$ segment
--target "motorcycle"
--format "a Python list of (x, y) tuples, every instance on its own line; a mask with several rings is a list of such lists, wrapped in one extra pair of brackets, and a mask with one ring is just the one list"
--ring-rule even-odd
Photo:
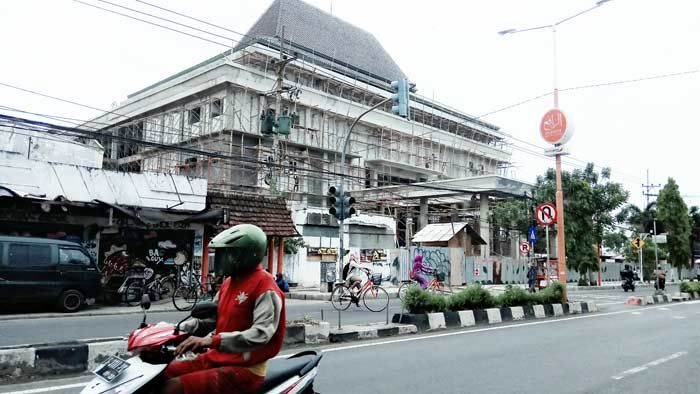
[(635, 283), (633, 278), (625, 278), (622, 284), (622, 289), (626, 292), (628, 292), (630, 290), (635, 291)]
[[(140, 302), (143, 313), (143, 319), (138, 329), (130, 334), (127, 349), (135, 355), (127, 360), (123, 360), (115, 356), (110, 357), (94, 371), (97, 376), (84, 387), (80, 394), (94, 394), (103, 393), (118, 394), (159, 392), (159, 376), (173, 359), (176, 346), (191, 335), (180, 330), (180, 324), (191, 317), (202, 319), (216, 319), (217, 305), (212, 302), (202, 302), (195, 305), (190, 314), (176, 325), (166, 323), (146, 324), (147, 311), (150, 307), (150, 298), (145, 294)], [(279, 394), (283, 393), (296, 394), (314, 394), (313, 385), (322, 356), (316, 351), (304, 351), (285, 358), (278, 358), (268, 361), (267, 375), (258, 393)]]

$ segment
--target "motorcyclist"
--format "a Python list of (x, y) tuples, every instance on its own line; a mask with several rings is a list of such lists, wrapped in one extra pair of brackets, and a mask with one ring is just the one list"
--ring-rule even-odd
[[(172, 362), (164, 372), (166, 381), (162, 391), (167, 394), (178, 393), (255, 393), (265, 379), (268, 360), (277, 355), (282, 346), (285, 332), (285, 314), (284, 297), (273, 277), (263, 270), (260, 263), (267, 250), (267, 237), (259, 227), (249, 224), (241, 224), (226, 230), (214, 237), (208, 247), (215, 250), (215, 265), (226, 277), (215, 299), (219, 303), (215, 331), (204, 337), (190, 336), (177, 347), (175, 354), (180, 355), (186, 352), (206, 348), (210, 349), (193, 360)], [(199, 331), (210, 322), (204, 320), (190, 319), (182, 324), (182, 329), (191, 333)]]
[(629, 264), (624, 265), (624, 269), (620, 271), (620, 276), (622, 280), (622, 281), (631, 280), (629, 281), (634, 281), (634, 273), (631, 268)]

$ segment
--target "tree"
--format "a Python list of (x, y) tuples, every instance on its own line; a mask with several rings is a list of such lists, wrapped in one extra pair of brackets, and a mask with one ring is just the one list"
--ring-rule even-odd
[(692, 268), (690, 247), (691, 229), (687, 206), (681, 196), (677, 185), (673, 178), (669, 178), (667, 183), (660, 192), (657, 202), (658, 214), (658, 218), (662, 223), (667, 233), (667, 239), (668, 261), (672, 266), (678, 269), (680, 279), (682, 268)]
[[(618, 212), (617, 217), (618, 222), (625, 224), (629, 230), (630, 236), (624, 250), (625, 261), (631, 263), (634, 267), (638, 267), (639, 257), (639, 250), (633, 247), (629, 241), (634, 238), (643, 234), (648, 234), (649, 230), (653, 229), (653, 223), (656, 218), (657, 223), (656, 227), (659, 234), (663, 231), (662, 224), (658, 221), (657, 202), (652, 202), (643, 209), (633, 204), (629, 204), (624, 207)], [(665, 244), (658, 244), (656, 253), (652, 242), (646, 242), (642, 249), (643, 269), (641, 275), (643, 279), (651, 279), (656, 265), (656, 256), (660, 260), (666, 259), (666, 251)]]
[(700, 208), (696, 206), (690, 207), (689, 215), (689, 219), (691, 228), (690, 245), (691, 250), (691, 254), (694, 259), (695, 251), (700, 250)]
[[(597, 250), (606, 233), (611, 231), (614, 224), (618, 222), (617, 217), (612, 214), (627, 201), (628, 193), (623, 188), (621, 184), (610, 181), (610, 169), (603, 169), (600, 175), (594, 171), (593, 163), (589, 163), (584, 170), (576, 170), (572, 172), (562, 172), (562, 186), (564, 198), (567, 266), (583, 275), (599, 270)], [(538, 177), (535, 189), (535, 198), (536, 202), (554, 201), (556, 188), (554, 169), (549, 169), (545, 175)]]
[[(530, 214), (528, 210), (528, 203), (524, 201), (518, 201), (514, 199), (507, 199), (496, 202), (491, 209), (490, 223), (493, 230), (502, 229), (507, 235), (504, 239), (509, 240), (513, 238), (512, 233), (515, 231), (522, 233), (527, 233), (528, 229)], [(499, 254), (503, 255), (503, 242), (499, 242)]]

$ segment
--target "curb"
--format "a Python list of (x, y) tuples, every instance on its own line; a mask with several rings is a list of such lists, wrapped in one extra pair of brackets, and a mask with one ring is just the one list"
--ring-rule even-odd
[(566, 304), (551, 304), (516, 307), (493, 308), (476, 310), (469, 310), (454, 312), (446, 312), (422, 314), (395, 314), (392, 319), (393, 323), (415, 326), (418, 332), (440, 330), (455, 327), (469, 327), (477, 325), (488, 325), (521, 320), (539, 319), (569, 315), (598, 312), (597, 304), (590, 302), (573, 302)]
[(664, 303), (677, 302), (700, 299), (700, 295), (697, 293), (679, 293), (672, 296), (664, 295), (636, 296), (631, 296), (627, 298), (626, 304), (640, 306), (658, 304)]
[[(52, 376), (70, 373), (79, 373), (92, 371), (109, 356), (129, 357), (126, 338), (119, 337), (48, 344), (22, 345), (0, 348), (0, 383), (9, 383), (16, 380), (39, 376)], [(284, 347), (292, 347), (298, 345), (314, 345), (332, 342), (339, 342), (389, 337), (416, 333), (418, 329), (413, 325), (381, 324), (372, 324), (364, 326), (347, 326), (342, 330), (331, 330), (329, 322), (317, 322), (313, 323), (290, 323), (286, 328)]]
[(333, 329), (330, 331), (329, 342), (334, 343), (353, 341), (358, 340), (383, 338), (387, 337), (413, 334), (419, 331), (415, 325), (398, 324), (371, 323), (363, 326), (355, 325), (348, 325), (341, 329)]

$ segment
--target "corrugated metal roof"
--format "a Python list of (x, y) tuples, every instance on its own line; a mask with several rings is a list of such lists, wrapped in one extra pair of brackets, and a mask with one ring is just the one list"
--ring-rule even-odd
[(425, 242), (447, 242), (463, 229), (463, 228), (469, 224), (462, 222), (456, 222), (452, 223), (447, 223), (429, 224), (414, 235), (412, 241), (416, 243)]
[(0, 186), (11, 190), (14, 194), (24, 197), (42, 198), (52, 200), (62, 197), (68, 200), (78, 202), (91, 202), (98, 200), (117, 205), (158, 208), (171, 208), (178, 210), (199, 211), (206, 208), (207, 179), (160, 173), (130, 173), (111, 171), (93, 168), (28, 160), (9, 160), (0, 163)]

